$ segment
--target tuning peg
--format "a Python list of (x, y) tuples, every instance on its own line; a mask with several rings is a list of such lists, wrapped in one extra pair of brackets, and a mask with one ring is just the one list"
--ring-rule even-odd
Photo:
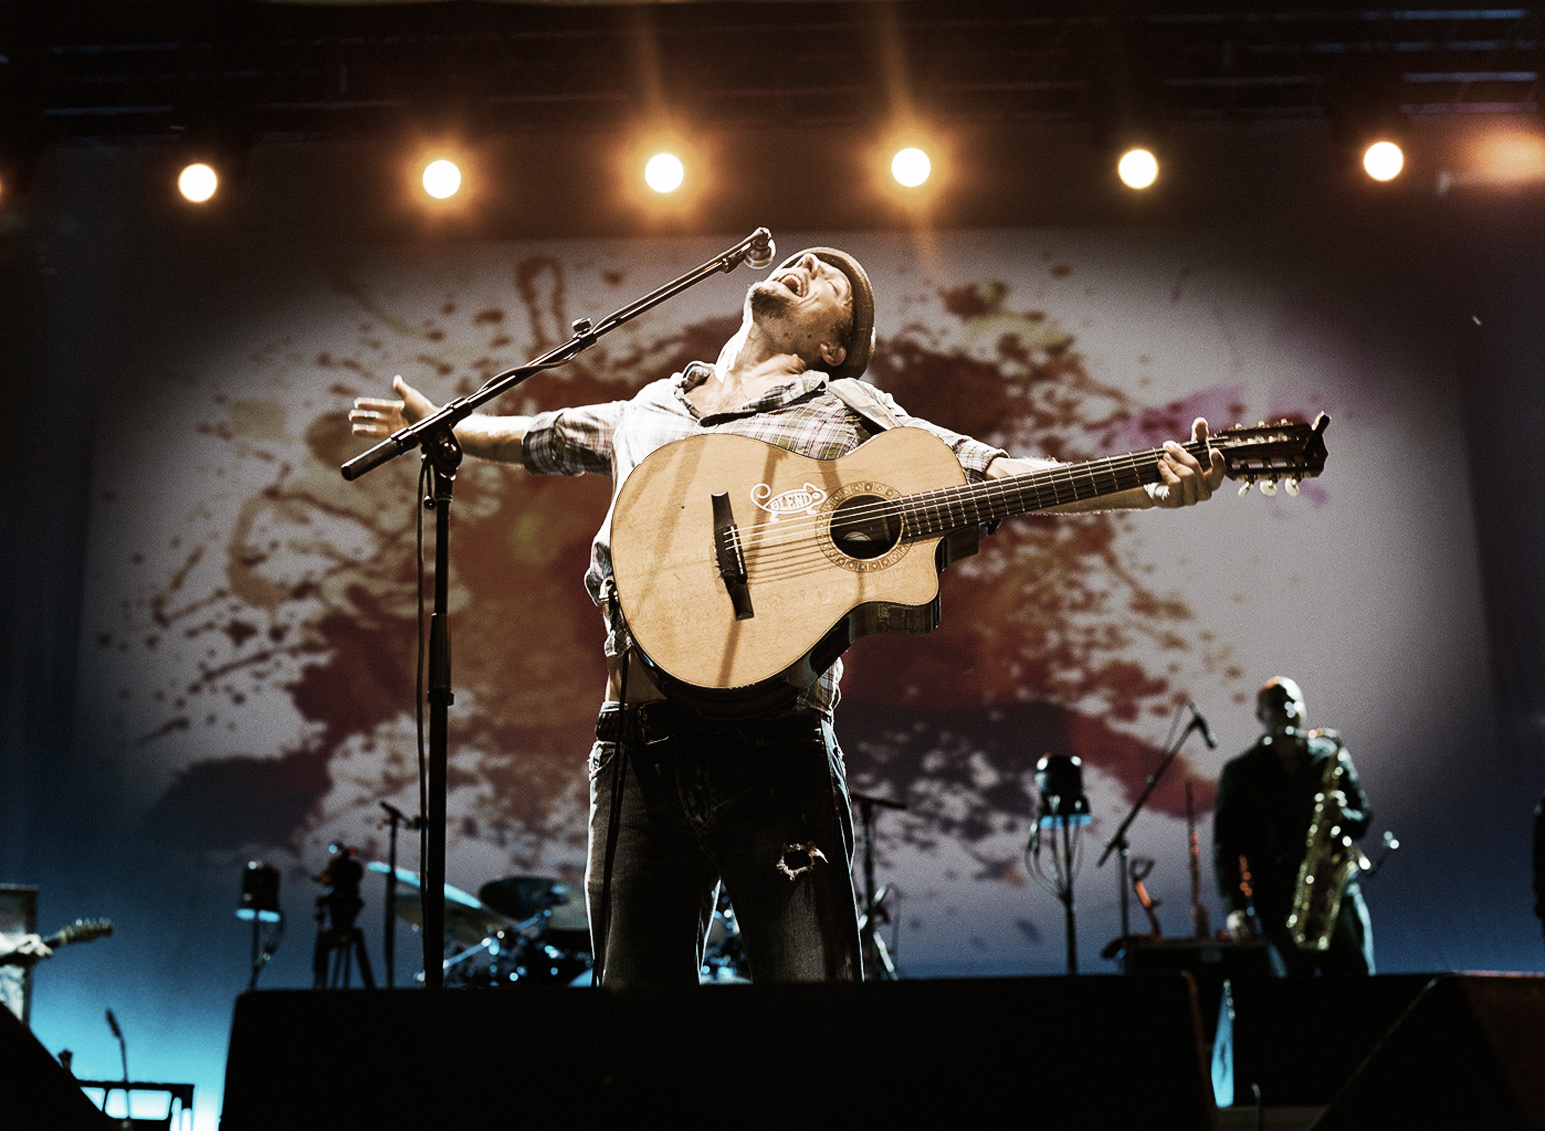
[(1287, 494), (1292, 497), (1298, 497), (1300, 493), (1300, 481), (1296, 478), (1289, 478), (1283, 480), (1283, 487)]
[(1238, 490), (1238, 495), (1242, 497), (1251, 491), (1253, 484), (1253, 480), (1246, 479), (1241, 485)]
[(1275, 496), (1277, 489), (1277, 484), (1275, 480), (1268, 479), (1261, 482), (1261, 489), (1262, 493), (1268, 496)]

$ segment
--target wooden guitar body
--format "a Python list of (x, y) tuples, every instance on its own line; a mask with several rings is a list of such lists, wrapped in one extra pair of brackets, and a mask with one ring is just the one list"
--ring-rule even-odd
[[(709, 713), (742, 714), (786, 703), (807, 687), (858, 638), (875, 633), (924, 634), (937, 627), (938, 570), (949, 560), (975, 551), (974, 531), (947, 531), (913, 541), (876, 509), (876, 504), (965, 483), (965, 475), (950, 448), (926, 431), (904, 428), (885, 432), (839, 460), (814, 460), (763, 442), (732, 435), (706, 435), (672, 443), (649, 456), (624, 483), (613, 518), (613, 571), (634, 640), (669, 695)], [(724, 496), (734, 527), (750, 615), (740, 617), (722, 569), (716, 538), (715, 494)]]

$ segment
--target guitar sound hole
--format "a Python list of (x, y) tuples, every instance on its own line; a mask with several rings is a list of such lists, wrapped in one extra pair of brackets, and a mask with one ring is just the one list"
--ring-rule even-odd
[(901, 533), (900, 519), (893, 508), (883, 499), (873, 496), (856, 496), (843, 501), (834, 511), (831, 529), (833, 541), (841, 552), (856, 559), (869, 560), (884, 556), (896, 545)]

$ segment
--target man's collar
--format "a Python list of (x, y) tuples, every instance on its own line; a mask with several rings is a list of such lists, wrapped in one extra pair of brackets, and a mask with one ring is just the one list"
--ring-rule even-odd
[[(821, 370), (807, 370), (770, 387), (754, 400), (735, 410), (733, 414), (750, 414), (781, 406), (802, 398), (826, 386), (829, 380), (828, 374)], [(707, 381), (714, 373), (714, 366), (705, 362), (695, 361), (690, 363), (683, 369), (678, 384), (678, 392), (683, 395)]]

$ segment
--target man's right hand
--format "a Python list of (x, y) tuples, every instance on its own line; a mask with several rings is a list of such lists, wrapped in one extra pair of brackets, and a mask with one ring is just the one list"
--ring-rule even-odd
[[(354, 436), (386, 438), (436, 412), (441, 408), (410, 385), (400, 375), (393, 378), (393, 389), (401, 399), (362, 397), (356, 399), (348, 416)], [(468, 456), (499, 462), (520, 464), (523, 458), (523, 439), (531, 418), (523, 416), (491, 416), (473, 413), (455, 426), (455, 435)]]
[(439, 407), (411, 386), (400, 375), (393, 378), (393, 387), (401, 399), (388, 399), (364, 397), (357, 398), (349, 414), (353, 434), (358, 436), (387, 437), (433, 413)]

